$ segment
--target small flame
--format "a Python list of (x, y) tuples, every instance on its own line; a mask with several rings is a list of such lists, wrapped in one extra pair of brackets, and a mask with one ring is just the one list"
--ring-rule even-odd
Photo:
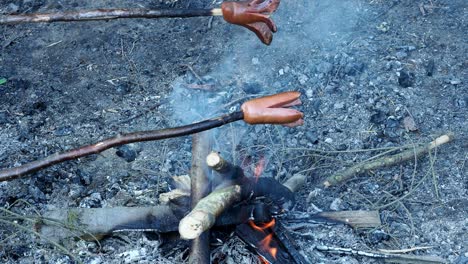
[(263, 172), (265, 168), (266, 162), (265, 157), (261, 157), (254, 170), (254, 175), (257, 182), (259, 178)]
[[(269, 229), (273, 228), (275, 225), (275, 219), (273, 218), (270, 222), (260, 225), (256, 225), (253, 221), (249, 221), (250, 226), (257, 231), (262, 233), (266, 235), (265, 238), (260, 241), (258, 246), (263, 250), (267, 252), (276, 259), (276, 256), (278, 249), (274, 247), (270, 246), (273, 237), (273, 233), (267, 234), (266, 230)], [(265, 259), (261, 258), (262, 263), (269, 263), (264, 261), (266, 260)]]

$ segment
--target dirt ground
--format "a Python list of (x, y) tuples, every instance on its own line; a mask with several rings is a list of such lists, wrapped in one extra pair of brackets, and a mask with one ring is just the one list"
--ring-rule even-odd
[[(307, 175), (307, 183), (297, 195), (296, 211), (337, 210), (379, 210), (383, 224), (379, 229), (355, 230), (345, 226), (308, 225), (292, 233), (300, 251), (311, 263), (381, 263), (368, 257), (323, 253), (314, 248), (321, 245), (367, 250), (430, 247), (412, 254), (438, 256), (450, 263), (468, 263), (468, 180), (467, 173), (468, 45), (466, 40), (468, 5), (466, 0), (335, 0), (329, 1), (301, 0), (283, 1), (273, 19), (279, 28), (270, 47), (262, 45), (252, 33), (240, 27), (227, 24), (220, 18), (98, 21), (92, 22), (0, 26), (0, 78), (7, 78), (0, 87), (0, 168), (12, 167), (58, 152), (94, 142), (120, 133), (176, 126), (234, 111), (247, 99), (289, 90), (301, 90), (305, 123), (302, 127), (292, 128), (265, 125), (253, 126), (238, 123), (217, 129), (215, 148), (239, 165), (245, 156), (257, 162), (262, 156), (268, 161), (262, 177), (275, 177), (282, 181), (298, 173)], [(142, 206), (156, 204), (158, 194), (168, 190), (167, 181), (171, 176), (187, 174), (190, 167), (191, 137), (137, 144), (48, 168), (23, 179), (0, 183), (0, 205), (26, 216), (56, 208), (77, 207)], [(188, 244), (179, 242), (165, 243), (151, 234), (123, 233), (100, 242), (70, 241), (64, 246), (85, 263), (178, 263), (185, 260)], [(336, 187), (324, 188), (322, 182), (327, 176), (381, 153), (373, 149), (389, 148), (430, 141), (446, 132), (454, 132), (455, 141), (420, 159), (358, 176)], [(219, 6), (219, 1), (191, 0), (84, 1), (64, 0), (1, 0), (0, 14), (113, 7), (182, 8), (207, 8)], [(0, 259), (2, 263), (75, 263), (69, 256), (25, 231), (3, 223), (0, 227)], [(211, 249), (225, 258), (219, 263), (256, 263), (257, 259), (237, 237), (231, 237)], [(402, 121), (407, 117), (413, 118), (417, 127), (410, 129)], [(209, 91), (191, 89), (195, 84), (210, 87)], [(29, 222), (14, 222), (30, 228)]]

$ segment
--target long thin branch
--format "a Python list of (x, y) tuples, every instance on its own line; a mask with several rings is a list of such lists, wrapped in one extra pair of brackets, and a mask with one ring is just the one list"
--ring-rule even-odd
[[(191, 209), (195, 208), (199, 201), (206, 196), (211, 190), (210, 179), (211, 169), (210, 171), (205, 163), (205, 159), (211, 150), (211, 141), (209, 132), (203, 132), (192, 135), (192, 161), (190, 173), (191, 183)], [(204, 233), (192, 241), (189, 256), (189, 263), (193, 264), (202, 263), (210, 263), (210, 231), (206, 230)]]
[(25, 175), (62, 162), (75, 159), (93, 154), (96, 154), (113, 147), (136, 142), (152, 141), (183, 136), (196, 133), (214, 128), (243, 119), (243, 112), (235, 112), (230, 114), (211, 119), (188, 125), (174, 128), (137, 132), (127, 134), (123, 134), (115, 137), (104, 140), (94, 144), (80, 147), (66, 152), (53, 154), (43, 159), (34, 161), (14, 168), (5, 169), (0, 171), (0, 182), (18, 178)]
[(149, 9), (138, 8), (134, 9), (105, 9), (87, 10), (67, 12), (45, 13), (31, 14), (9, 15), (0, 16), (0, 24), (36, 23), (47, 22), (58, 22), (81, 21), (106, 20), (128, 18), (144, 18), (148, 19), (161, 18), (173, 18), (177, 17), (182, 18), (204, 16), (221, 16), (222, 14), (221, 9), (217, 8), (213, 9)]
[(349, 179), (355, 175), (367, 172), (378, 168), (390, 166), (406, 161), (414, 159), (414, 157), (418, 157), (428, 152), (433, 149), (451, 141), (454, 139), (454, 135), (451, 133), (447, 134), (439, 137), (433, 141), (427, 144), (417, 148), (413, 149), (409, 149), (397, 154), (391, 155), (387, 157), (383, 157), (372, 161), (359, 164), (345, 170), (341, 172), (331, 176), (326, 179), (323, 184), (327, 187), (341, 183)]

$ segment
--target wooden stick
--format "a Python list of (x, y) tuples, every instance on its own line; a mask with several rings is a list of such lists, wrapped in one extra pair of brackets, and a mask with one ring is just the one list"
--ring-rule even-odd
[(393, 254), (389, 254), (374, 252), (365, 251), (357, 250), (349, 248), (345, 248), (325, 246), (320, 245), (315, 247), (317, 250), (326, 252), (351, 255), (368, 257), (372, 258), (383, 259), (387, 262), (391, 263), (424, 264), (440, 264), (447, 262), (439, 257), (433, 256), (419, 256), (413, 255)]
[(164, 233), (165, 232), (173, 231), (173, 226), (176, 226), (180, 218), (175, 214), (171, 207), (167, 206), (156, 206), (152, 207), (126, 207), (104, 208), (74, 208), (53, 210), (46, 213), (46, 219), (53, 219), (54, 221), (41, 220), (36, 226), (42, 235), (51, 239), (57, 241), (70, 237), (80, 237), (84, 239), (92, 240), (96, 238), (99, 239), (117, 230), (121, 231), (128, 230), (150, 230)]
[(161, 18), (181, 18), (205, 16), (223, 16), (221, 8), (207, 9), (147, 9), (137, 8), (135, 9), (106, 9), (86, 10), (66, 12), (44, 13), (13, 15), (8, 15), (0, 16), (0, 24), (38, 23), (81, 21), (109, 20), (127, 18), (144, 18), (148, 19)]
[(205, 231), (211, 228), (214, 224), (218, 216), (226, 209), (236, 202), (240, 201), (241, 197), (241, 187), (238, 185), (231, 186), (216, 190), (200, 201), (190, 213), (180, 221), (179, 228), (179, 233), (183, 239), (192, 239), (196, 238)]
[[(103, 208), (63, 208), (48, 211), (44, 213), (44, 218), (39, 218), (35, 227), (41, 235), (51, 240), (56, 242), (73, 237), (91, 240), (99, 239), (116, 232), (139, 232), (148, 231), (162, 233), (177, 231), (179, 222), (190, 208), (187, 204), (181, 205), (161, 205), (150, 207), (125, 207)], [(252, 211), (259, 211), (256, 205), (243, 205), (232, 208), (220, 215), (214, 225), (214, 227), (221, 227), (236, 225), (246, 223), (250, 219)], [(256, 220), (267, 222), (270, 218), (269, 210), (266, 214), (256, 214)]]
[(0, 182), (17, 178), (37, 171), (55, 164), (93, 154), (96, 154), (113, 147), (136, 142), (152, 141), (183, 136), (196, 133), (214, 128), (243, 119), (243, 112), (235, 112), (230, 114), (184, 126), (174, 128), (137, 132), (122, 135), (104, 140), (94, 144), (85, 146), (61, 153), (57, 153), (40, 160), (34, 161), (14, 168), (6, 169), (0, 171)]
[(295, 226), (294, 229), (301, 226), (305, 225), (314, 224), (345, 224), (350, 226), (354, 228), (374, 228), (382, 226), (381, 222), (380, 215), (378, 211), (371, 211), (357, 210), (355, 211), (329, 211), (311, 214), (311, 213), (290, 212), (287, 216), (283, 217), (282, 219)]
[(400, 153), (386, 157), (383, 157), (366, 163), (362, 163), (354, 166), (339, 173), (329, 177), (323, 183), (325, 187), (329, 187), (333, 185), (336, 185), (345, 181), (357, 174), (361, 174), (375, 169), (383, 167), (392, 166), (406, 161), (411, 160), (424, 154), (432, 150), (433, 149), (451, 141), (454, 139), (454, 135), (451, 133), (447, 134), (439, 137), (430, 143), (415, 149), (409, 149)]
[[(191, 181), (191, 208), (194, 209), (200, 200), (206, 196), (211, 191), (210, 178), (210, 171), (206, 165), (205, 160), (206, 156), (210, 153), (211, 147), (210, 132), (201, 132), (203, 133), (194, 134), (192, 138), (192, 161), (190, 173)], [(200, 263), (210, 263), (210, 234), (209, 230), (207, 230), (192, 241), (189, 257), (189, 263), (195, 264)]]

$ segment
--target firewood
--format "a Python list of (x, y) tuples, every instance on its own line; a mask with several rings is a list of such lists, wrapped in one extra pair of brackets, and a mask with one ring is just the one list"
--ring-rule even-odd
[[(201, 199), (205, 197), (211, 190), (210, 176), (211, 172), (208, 168), (204, 160), (211, 150), (210, 132), (202, 132), (202, 133), (194, 134), (192, 138), (192, 160), (190, 173), (191, 183), (191, 208), (194, 209)], [(210, 263), (210, 234), (208, 229), (191, 242), (189, 257), (189, 263)]]
[(447, 134), (439, 137), (433, 141), (423, 146), (413, 149), (409, 149), (400, 153), (385, 157), (380, 158), (366, 163), (362, 163), (354, 166), (341, 172), (329, 177), (323, 183), (325, 187), (329, 187), (333, 185), (336, 185), (345, 181), (357, 174), (362, 174), (367, 172), (373, 170), (383, 167), (391, 166), (407, 161), (412, 160), (416, 157), (418, 157), (440, 146), (453, 140), (455, 136), (451, 133)]
[(345, 248), (326, 246), (319, 245), (315, 247), (319, 251), (332, 253), (353, 255), (356, 256), (362, 256), (372, 258), (382, 259), (388, 263), (423, 264), (438, 264), (447, 263), (445, 260), (435, 256), (419, 256), (415, 255), (393, 254), (388, 254), (377, 252), (373, 252), (357, 250), (349, 248)]
[(311, 213), (291, 212), (286, 216), (282, 218), (286, 221), (291, 229), (295, 229), (302, 228), (305, 226), (320, 224), (345, 224), (350, 226), (354, 228), (375, 228), (381, 226), (381, 222), (380, 215), (378, 211), (368, 211), (359, 210), (355, 211), (329, 211), (317, 213)]
[(44, 214), (45, 219), (40, 221), (36, 225), (42, 235), (51, 239), (57, 241), (70, 237), (79, 237), (90, 240), (99, 239), (115, 231), (132, 230), (150, 230), (164, 233), (172, 231), (177, 224), (181, 216), (177, 216), (169, 206), (156, 206), (152, 207), (126, 207), (104, 208), (78, 208), (60, 209), (49, 211)]
[(219, 215), (233, 204), (241, 200), (241, 187), (238, 185), (231, 186), (216, 190), (211, 193), (206, 197), (198, 202), (194, 209), (185, 217), (180, 221), (179, 228), (179, 233), (183, 239), (192, 239), (196, 238), (205, 231), (211, 228)]
[(378, 211), (365, 211), (360, 210), (356, 211), (340, 211), (332, 212), (334, 211), (321, 212), (317, 214), (318, 216), (330, 219), (331, 220), (343, 223), (349, 225), (354, 228), (373, 228), (381, 226), (381, 222), (380, 215)]

